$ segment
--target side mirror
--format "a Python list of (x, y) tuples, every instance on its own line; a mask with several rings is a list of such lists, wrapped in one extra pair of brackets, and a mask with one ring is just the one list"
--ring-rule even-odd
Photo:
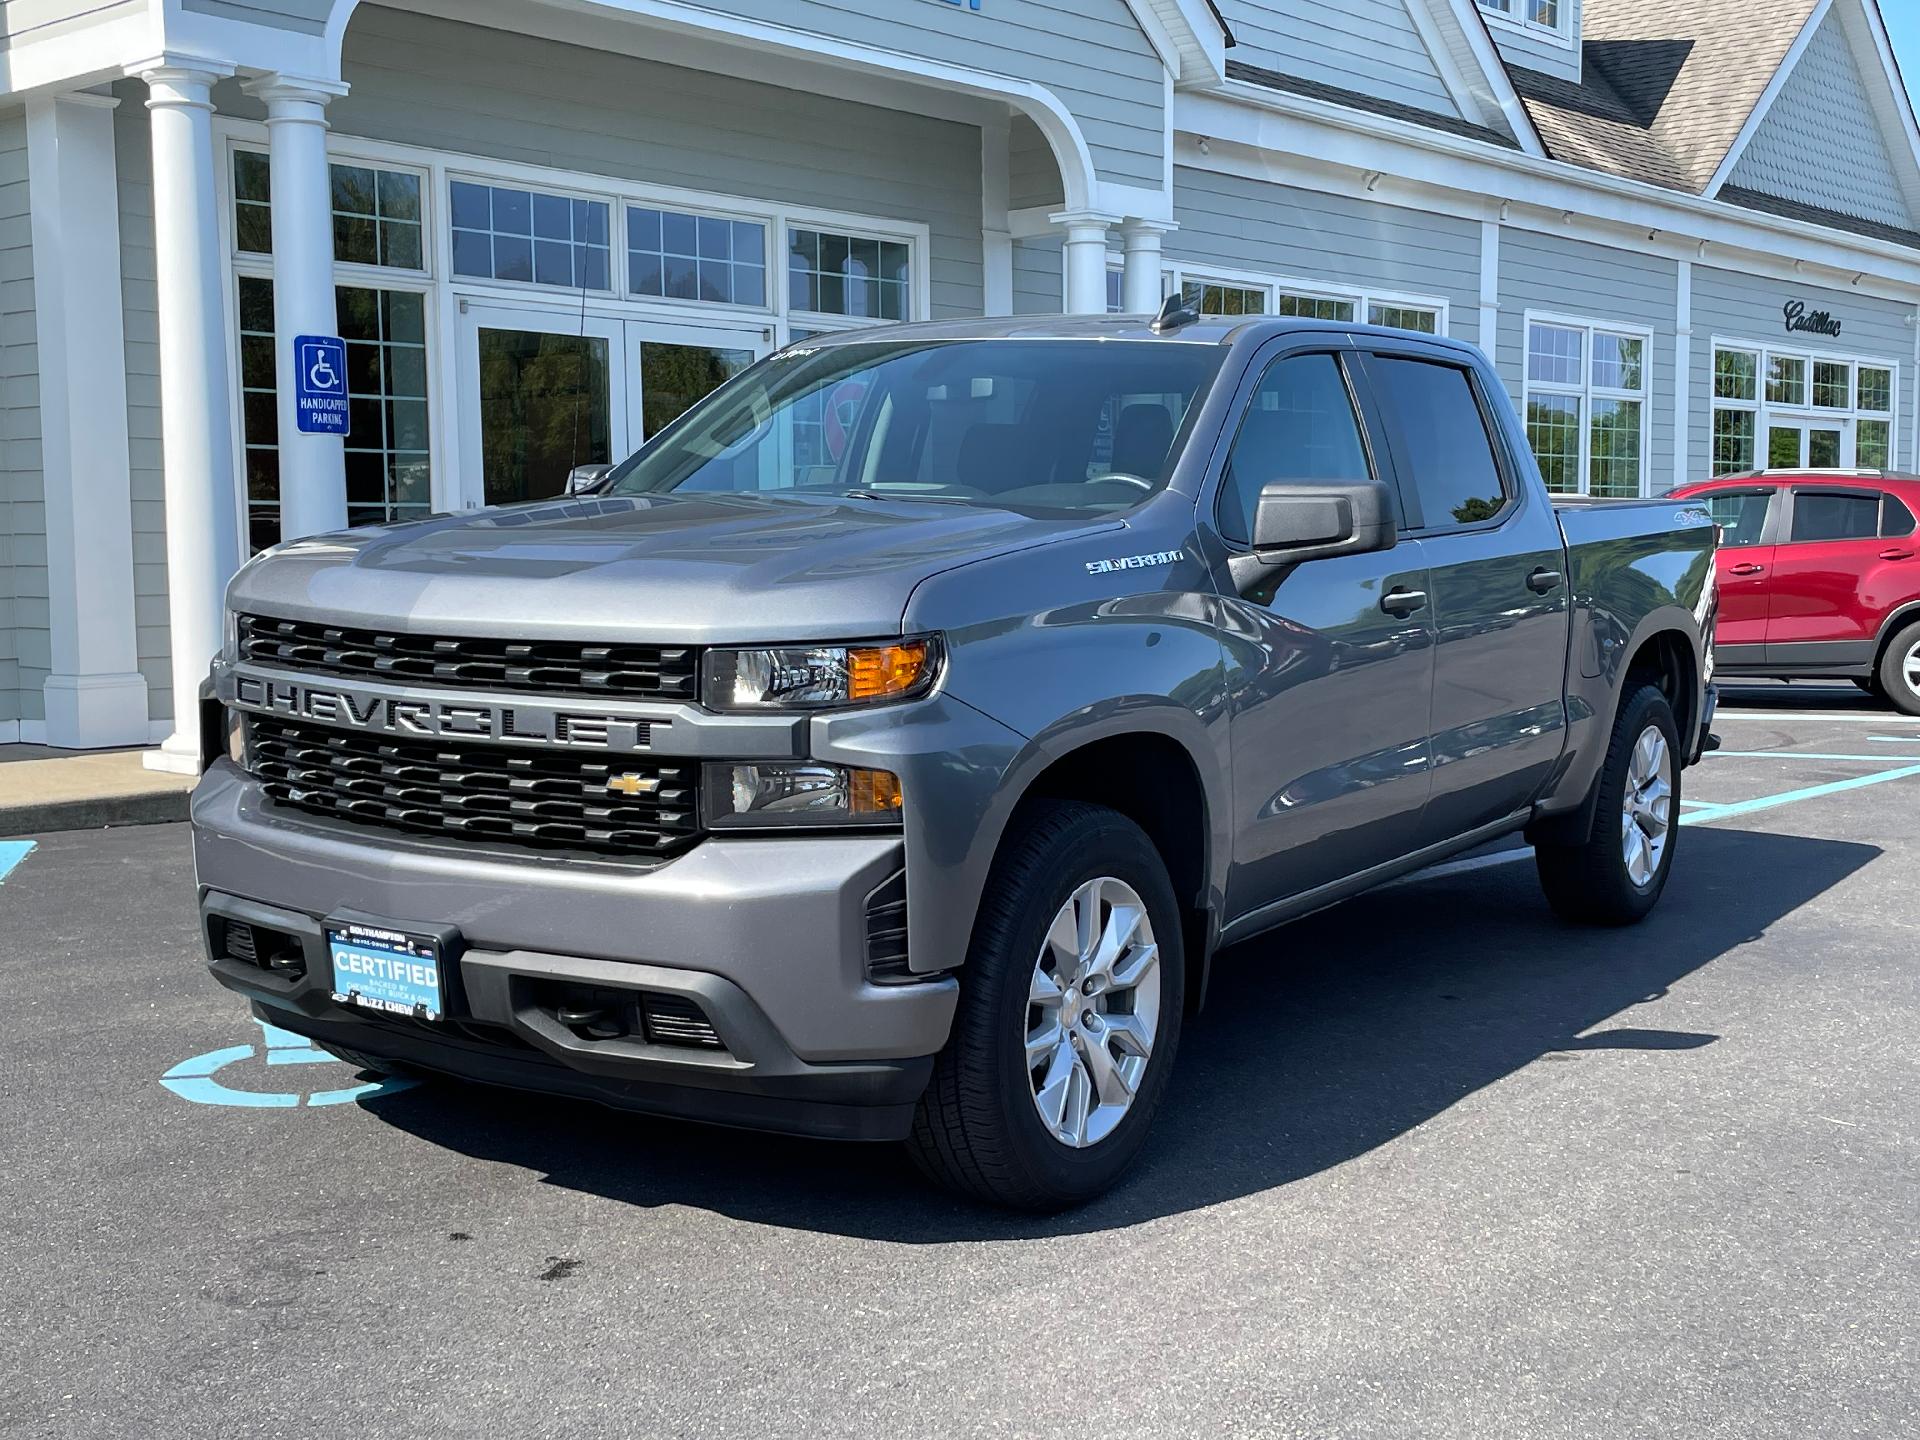
[(566, 479), (564, 494), (571, 496), (588, 493), (598, 487), (615, 468), (609, 463), (579, 465), (570, 471)]
[(1258, 559), (1268, 564), (1291, 564), (1313, 559), (1390, 550), (1397, 544), (1397, 524), (1388, 490), (1383, 482), (1283, 482), (1268, 484), (1260, 494), (1253, 528), (1252, 547)]

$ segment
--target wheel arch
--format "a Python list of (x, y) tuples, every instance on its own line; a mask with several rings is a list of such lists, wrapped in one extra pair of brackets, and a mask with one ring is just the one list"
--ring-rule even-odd
[(1877, 675), (1881, 665), (1896, 636), (1909, 625), (1920, 620), (1920, 597), (1894, 608), (1882, 625), (1876, 643), (1869, 675)]

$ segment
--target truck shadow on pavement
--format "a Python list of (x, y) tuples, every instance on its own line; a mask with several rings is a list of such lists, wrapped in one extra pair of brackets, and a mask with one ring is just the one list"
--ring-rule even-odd
[(1005, 1214), (960, 1201), (919, 1182), (899, 1147), (842, 1145), (754, 1135), (621, 1114), (588, 1104), (440, 1084), (363, 1103), (386, 1122), (462, 1154), (542, 1172), (550, 1183), (642, 1207), (684, 1204), (754, 1223), (908, 1243), (1008, 1240), (1107, 1230), (1237, 1199), (1322, 1172), (1384, 1144), (1536, 1061), (1609, 1064), (1608, 1050), (1671, 1052), (1663, 1063), (1682, 1065), (1721, 1037), (1635, 1026), (1632, 1011), (1844, 881), (1882, 853), (1877, 847), (1785, 835), (1699, 828), (1685, 831), (1674, 880), (1656, 916), (1635, 929), (1604, 931), (1563, 926), (1545, 906), (1529, 861), (1403, 885), (1356, 900), (1220, 955), (1207, 1009), (1187, 1024), (1173, 1082), (1141, 1162), (1117, 1191), (1081, 1210), (1046, 1218)]

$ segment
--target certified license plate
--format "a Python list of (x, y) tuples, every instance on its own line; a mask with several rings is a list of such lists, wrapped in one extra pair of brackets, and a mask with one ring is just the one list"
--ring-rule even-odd
[(325, 930), (331, 960), (333, 1000), (382, 1012), (428, 1020), (442, 1019), (444, 1007), (440, 949), (434, 940), (368, 925), (348, 924)]

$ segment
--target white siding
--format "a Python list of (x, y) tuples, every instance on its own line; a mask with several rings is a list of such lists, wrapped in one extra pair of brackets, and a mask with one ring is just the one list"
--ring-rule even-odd
[(1406, 7), (1411, 0), (1221, 0), (1221, 7), (1239, 43), (1229, 54), (1235, 60), (1454, 117), (1460, 114)]
[(1383, 290), (1429, 296), (1450, 302), (1449, 334), (1469, 340), (1478, 339), (1480, 225), (1476, 222), (1219, 173), (1182, 168), (1175, 173), (1175, 214), (1181, 228), (1166, 237), (1165, 254), (1186, 263), (1324, 283), (1359, 290)]
[(1613, 322), (1651, 330), (1647, 422), (1651, 439), (1644, 482), (1655, 492), (1670, 488), (1673, 470), (1674, 436), (1675, 337), (1679, 279), (1677, 261), (1507, 226), (1501, 231), (1499, 334), (1494, 359), (1519, 408), (1523, 403), (1526, 368), (1526, 312), (1534, 310), (1602, 323)]
[(38, 403), (37, 356), (25, 115), (18, 113), (0, 119), (0, 438), (5, 456), (0, 461), (0, 722), (44, 720), (43, 686), (50, 665), (45, 534)]
[(1913, 223), (1870, 99), (1837, 15), (1828, 15), (1796, 66), (1728, 179), (1732, 185), (1903, 228)]
[[(1697, 265), (1694, 269), (1692, 371), (1690, 384), (1689, 473), (1695, 479), (1709, 478), (1713, 339), (1746, 341), (1881, 361), (1899, 367), (1900, 394), (1897, 400), (1897, 466), (1906, 467), (1913, 459), (1916, 416), (1916, 382), (1914, 358), (1914, 306), (1848, 291), (1836, 291)], [(1843, 325), (1839, 339), (1786, 332), (1782, 306), (1795, 299), (1804, 302), (1809, 310), (1826, 310)]]

